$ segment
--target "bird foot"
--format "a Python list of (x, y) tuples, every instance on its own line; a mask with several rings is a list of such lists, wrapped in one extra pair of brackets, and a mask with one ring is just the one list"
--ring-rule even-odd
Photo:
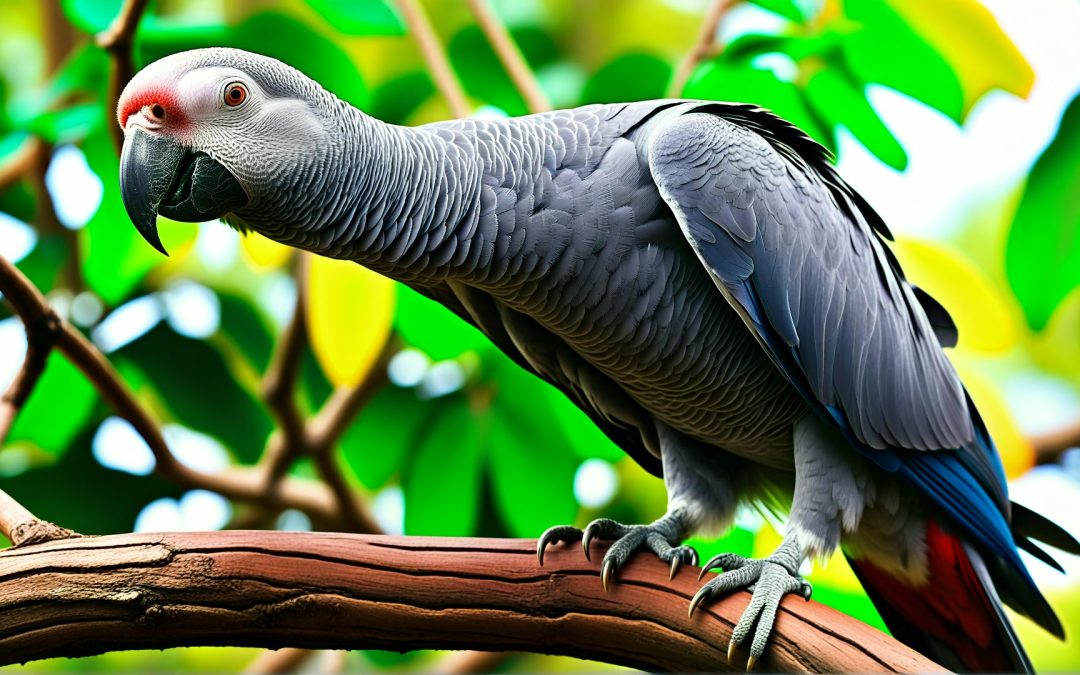
[(538, 541), (537, 552), (539, 563), (543, 565), (544, 551), (549, 544), (582, 540), (586, 560), (590, 559), (590, 544), (595, 539), (614, 541), (604, 556), (601, 566), (601, 580), (606, 592), (616, 573), (636, 550), (646, 547), (671, 566), (669, 577), (673, 579), (682, 562), (697, 566), (698, 558), (696, 551), (689, 546), (681, 545), (682, 519), (677, 513), (671, 513), (649, 525), (625, 525), (609, 519), (594, 520), (583, 530), (570, 526), (556, 526), (545, 531)]
[(705, 584), (692, 599), (689, 608), (689, 616), (702, 602), (743, 587), (752, 591), (752, 598), (734, 629), (727, 653), (730, 665), (737, 646), (741, 645), (753, 631), (747, 668), (749, 672), (763, 654), (774, 623), (780, 601), (787, 593), (798, 593), (808, 601), (812, 594), (812, 586), (797, 573), (802, 556), (797, 553), (798, 548), (792, 537), (785, 540), (773, 555), (765, 559), (753, 559), (731, 554), (720, 554), (709, 561), (703, 566), (699, 579), (709, 570), (718, 567), (726, 570)]

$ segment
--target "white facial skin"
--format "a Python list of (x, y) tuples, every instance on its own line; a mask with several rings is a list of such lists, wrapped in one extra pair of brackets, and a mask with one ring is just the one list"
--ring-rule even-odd
[[(299, 99), (270, 97), (248, 74), (234, 68), (212, 67), (188, 68), (180, 54), (157, 61), (138, 73), (125, 89), (120, 106), (124, 111), (126, 99), (144, 104), (127, 117), (125, 134), (137, 127), (154, 134), (170, 135), (193, 152), (203, 152), (221, 164), (237, 179), (249, 198), (249, 208), (254, 208), (276, 192), (282, 177), (292, 175), (310, 165), (329, 141), (326, 126), (308, 103)], [(243, 100), (237, 104), (228, 99), (228, 92), (237, 85), (242, 88)], [(160, 108), (153, 104), (159, 99), (163, 100)], [(158, 116), (164, 110), (164, 119)]]

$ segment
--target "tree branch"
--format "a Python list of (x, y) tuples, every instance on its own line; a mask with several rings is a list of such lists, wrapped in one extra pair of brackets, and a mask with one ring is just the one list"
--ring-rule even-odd
[[(117, 16), (109, 27), (96, 36), (96, 43), (111, 55), (113, 63), (109, 84), (109, 93), (106, 119), (111, 119), (115, 113), (122, 90), (134, 75), (133, 38), (139, 22), (148, 4), (148, 0), (125, 0)], [(123, 131), (118, 125), (110, 124), (111, 134), (118, 151), (123, 147)]]
[(454, 73), (425, 12), (417, 0), (396, 0), (396, 4), (401, 12), (411, 34), (419, 47), (436, 86), (447, 102), (453, 115), (459, 118), (466, 118), (472, 111), (460, 82)]
[(523, 97), (530, 113), (546, 112), (551, 109), (550, 103), (524, 58), (519, 48), (514, 42), (503, 24), (499, 21), (486, 0), (467, 0), (470, 8), (476, 20), (514, 84)]
[[(31, 311), (39, 308), (31, 289), (19, 286), (9, 288), (3, 284), (2, 291), (23, 318), (27, 342), (27, 348), (22, 367), (0, 400), (0, 448), (4, 444), (17, 416), (25, 404), (44, 371), (48, 357), (59, 335), (61, 324), (60, 318), (46, 304), (43, 311)], [(11, 264), (0, 258), (0, 271), (7, 271), (2, 266)]]
[[(0, 662), (8, 664), (50, 657), (87, 655), (122, 649), (156, 649), (188, 645), (220, 645), (346, 649), (475, 648), (485, 650), (526, 650), (595, 659), (651, 670), (699, 671), (725, 669), (727, 642), (750, 595), (742, 591), (705, 607), (688, 620), (687, 603), (699, 586), (688, 569), (669, 582), (667, 566), (654, 556), (636, 556), (625, 566), (610, 594), (603, 591), (595, 564), (585, 561), (576, 545), (549, 549), (544, 569), (537, 565), (533, 541), (231, 531), (206, 533), (137, 534), (66, 540), (0, 552)], [(824, 606), (789, 596), (781, 605), (771, 643), (761, 664), (763, 671), (941, 671), (940, 667), (876, 630)], [(746, 654), (738, 654), (736, 668), (744, 667)]]
[(36, 158), (39, 151), (38, 146), (43, 142), (35, 136), (31, 136), (22, 142), (18, 149), (8, 157), (0, 167), (0, 192), (4, 191), (13, 185), (19, 180), (30, 175), (31, 170), (36, 166)]
[(1080, 421), (1072, 425), (1047, 433), (1034, 436), (1029, 439), (1033, 449), (1037, 465), (1053, 464), (1059, 461), (1062, 454), (1072, 448), (1080, 447)]
[(739, 0), (713, 0), (707, 10), (694, 46), (687, 53), (677, 66), (667, 91), (667, 97), (680, 97), (685, 86), (697, 65), (714, 54), (714, 46), (716, 33), (727, 10), (736, 4)]
[(0, 490), (0, 532), (9, 539), (14, 547), (27, 546), (54, 540), (82, 536), (38, 518), (6, 493)]
[(169, 448), (155, 419), (138, 401), (105, 356), (77, 330), (56, 316), (39, 290), (10, 262), (0, 256), (0, 291), (27, 326), (53, 321), (57, 322), (56, 346), (84, 375), (117, 414), (129, 422), (147, 443), (156, 460), (156, 472), (181, 486), (211, 490), (231, 499), (245, 501), (277, 509), (294, 508), (304, 511), (321, 527), (331, 529), (341, 526), (344, 522), (329, 489), (322, 484), (294, 479), (286, 479), (276, 491), (266, 492), (262, 472), (254, 469), (236, 468), (213, 474), (197, 471), (178, 461)]
[(276, 346), (262, 384), (263, 398), (277, 423), (278, 430), (272, 437), (260, 463), (266, 466), (266, 491), (273, 491), (292, 465), (306, 450), (305, 423), (295, 399), (295, 390), (299, 375), (302, 357), (307, 340), (305, 313), (306, 296), (305, 289), (306, 254), (301, 254), (296, 262), (295, 274), (297, 289), (296, 303), (290, 320)]

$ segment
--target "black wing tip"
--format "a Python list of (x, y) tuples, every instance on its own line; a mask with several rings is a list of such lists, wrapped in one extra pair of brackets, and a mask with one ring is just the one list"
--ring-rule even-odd
[(1073, 555), (1080, 555), (1080, 542), (1070, 533), (1063, 528), (1044, 516), (1016, 502), (1011, 502), (1011, 521), (1012, 529), (1019, 538), (1028, 538), (1036, 540)]

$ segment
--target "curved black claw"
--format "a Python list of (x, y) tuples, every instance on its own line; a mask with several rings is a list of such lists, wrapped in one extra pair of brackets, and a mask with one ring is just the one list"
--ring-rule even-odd
[(604, 589), (608, 590), (615, 578), (617, 572), (635, 551), (641, 548), (648, 548), (664, 561), (670, 564), (670, 579), (674, 577), (682, 563), (698, 565), (698, 554), (690, 547), (679, 544), (685, 528), (682, 515), (679, 511), (675, 511), (649, 525), (625, 525), (609, 519), (598, 519), (593, 521), (583, 530), (570, 526), (555, 526), (544, 532), (537, 542), (537, 556), (539, 564), (543, 565), (544, 553), (547, 546), (553, 544), (581, 540), (586, 559), (591, 560), (591, 543), (597, 539), (614, 541), (604, 556), (601, 566), (601, 579)]
[(722, 554), (711, 559), (703, 568), (702, 576), (706, 570), (719, 566), (726, 570), (705, 584), (692, 599), (689, 608), (689, 616), (704, 601), (740, 588), (750, 588), (753, 592), (751, 600), (734, 629), (728, 651), (729, 664), (736, 649), (753, 631), (747, 668), (751, 670), (763, 653), (773, 626), (778, 605), (785, 594), (797, 592), (808, 601), (812, 594), (812, 586), (791, 569), (789, 556), (779, 553), (765, 560), (746, 558), (732, 554)]
[(561, 526), (555, 526), (548, 529), (542, 534), (537, 543), (537, 557), (539, 565), (543, 567), (545, 549), (549, 544), (564, 543), (569, 543), (582, 539), (583, 534), (582, 530), (572, 526), (565, 525)]
[(634, 552), (645, 547), (670, 564), (670, 578), (673, 578), (682, 563), (698, 564), (698, 554), (690, 546), (680, 545), (680, 535), (682, 525), (677, 516), (666, 516), (650, 525), (625, 525), (609, 519), (598, 519), (588, 525), (583, 534), (582, 541), (586, 557), (590, 559), (590, 546), (593, 539), (614, 540), (603, 558), (601, 569), (601, 578), (605, 591), (609, 589), (617, 572)]

